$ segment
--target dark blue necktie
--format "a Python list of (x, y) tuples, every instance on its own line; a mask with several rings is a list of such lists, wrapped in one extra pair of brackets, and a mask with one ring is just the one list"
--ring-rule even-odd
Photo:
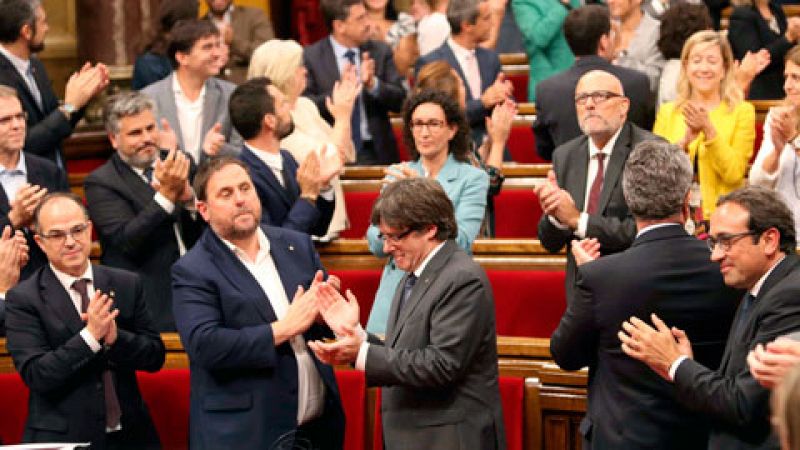
[(755, 298), (750, 292), (746, 293), (741, 302), (739, 315), (737, 318), (736, 325), (734, 331), (735, 332), (734, 337), (737, 338), (742, 338), (742, 333), (744, 332)]
[(398, 306), (398, 319), (406, 302), (410, 296), (417, 279), (416, 275), (414, 273), (410, 273), (406, 279), (403, 288), (403, 292), (400, 298), (400, 302)]
[(153, 168), (154, 167), (150, 166), (143, 170), (143, 174), (146, 179), (148, 183), (152, 183), (153, 177)]
[[(351, 133), (356, 153), (360, 152), (362, 147), (362, 140), (360, 123), (361, 117), (361, 97), (360, 95), (356, 98), (351, 117)], [(354, 67), (356, 65), (356, 52), (350, 48), (344, 55)]]

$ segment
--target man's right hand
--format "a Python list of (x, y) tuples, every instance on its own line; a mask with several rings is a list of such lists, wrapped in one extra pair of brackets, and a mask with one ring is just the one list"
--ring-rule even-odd
[(189, 169), (190, 165), (188, 157), (181, 151), (176, 149), (171, 149), (163, 161), (158, 158), (156, 160), (153, 174), (155, 179), (158, 180), (158, 191), (173, 203), (177, 202), (184, 191), (188, 182)]
[(300, 164), (297, 170), (296, 175), (297, 182), (300, 188), (302, 198), (306, 198), (310, 201), (316, 201), (321, 189), (320, 178), (320, 170), (321, 170), (319, 157), (315, 151), (311, 151)]
[(18, 283), (19, 279), (23, 251), (27, 256), (27, 246), (24, 239), (21, 242), (14, 233), (10, 226), (6, 226), (0, 236), (0, 292), (6, 292)]
[(19, 228), (30, 225), (32, 222), (34, 212), (36, 208), (47, 193), (47, 189), (43, 187), (26, 183), (18, 190), (14, 200), (11, 204), (11, 209), (9, 210), (8, 217), (11, 223), (14, 228)]
[(90, 301), (86, 313), (82, 314), (82, 318), (86, 323), (86, 328), (98, 342), (105, 338), (111, 329), (113, 323), (119, 313), (118, 309), (110, 310), (113, 306), (113, 299), (96, 289)]
[(319, 312), (316, 299), (317, 289), (317, 285), (313, 285), (308, 291), (305, 291), (302, 286), (299, 286), (292, 301), (283, 318), (272, 323), (273, 340), (276, 347), (297, 335), (306, 331), (311, 325), (317, 316)]
[(65, 103), (72, 105), (79, 109), (85, 106), (91, 99), (95, 95), (107, 87), (109, 82), (109, 75), (108, 70), (104, 64), (98, 64), (92, 67), (88, 62), (78, 71), (73, 73), (68, 80), (65, 89)]

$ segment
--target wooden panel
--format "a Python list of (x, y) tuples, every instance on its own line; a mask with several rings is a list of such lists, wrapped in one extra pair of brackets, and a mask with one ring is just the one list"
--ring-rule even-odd
[(45, 48), (38, 56), (43, 62), (53, 85), (54, 91), (59, 98), (63, 98), (65, 84), (72, 72), (79, 68), (77, 56), (78, 50), (76, 26), (76, 13), (75, 0), (44, 0), (42, 4), (46, 12), (49, 29), (45, 39)]

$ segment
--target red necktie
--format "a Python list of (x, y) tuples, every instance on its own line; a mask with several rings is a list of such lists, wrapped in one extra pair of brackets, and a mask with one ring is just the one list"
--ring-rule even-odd
[(604, 179), (604, 159), (606, 155), (603, 153), (596, 153), (597, 163), (597, 173), (592, 184), (589, 195), (589, 198), (586, 210), (587, 214), (596, 214)]

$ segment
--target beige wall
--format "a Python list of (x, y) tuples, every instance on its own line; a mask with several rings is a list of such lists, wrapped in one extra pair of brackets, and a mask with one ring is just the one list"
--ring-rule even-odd
[(71, 73), (78, 68), (77, 51), (76, 16), (75, 0), (42, 0), (46, 12), (49, 26), (49, 31), (46, 37), (45, 50), (39, 55), (46, 67), (53, 84), (56, 93), (59, 98), (63, 97), (64, 86)]

